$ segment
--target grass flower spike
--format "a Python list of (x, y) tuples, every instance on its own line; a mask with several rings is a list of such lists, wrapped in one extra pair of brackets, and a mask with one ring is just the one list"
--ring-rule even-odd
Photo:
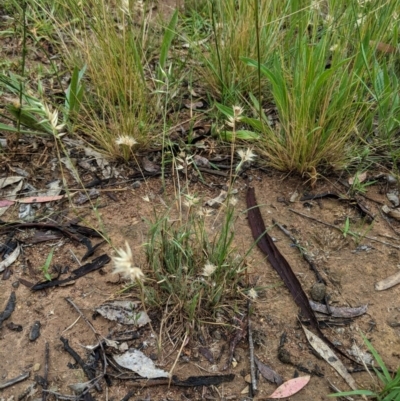
[(206, 277), (210, 277), (215, 271), (217, 267), (213, 264), (209, 263), (206, 263), (201, 274)]
[(139, 268), (134, 266), (132, 252), (130, 247), (127, 241), (125, 242), (126, 250), (122, 249), (117, 250), (118, 256), (113, 257), (113, 262), (115, 267), (113, 273), (116, 274), (121, 274), (124, 278), (128, 280), (141, 282), (144, 277), (143, 271)]
[(244, 111), (244, 110), (242, 107), (238, 106), (234, 106), (232, 107), (233, 111), (233, 116), (229, 116), (228, 118), (227, 125), (234, 128), (236, 124), (236, 123), (240, 121), (240, 118)]
[(239, 156), (241, 160), (241, 163), (247, 162), (251, 162), (252, 161), (256, 158), (256, 154), (252, 151), (253, 150), (249, 148), (245, 150), (241, 149), (238, 150), (237, 153)]
[(118, 145), (123, 145), (127, 146), (131, 148), (132, 147), (138, 143), (135, 139), (129, 136), (125, 135), (121, 135), (116, 139), (115, 143)]
[(184, 205), (188, 208), (190, 208), (197, 205), (198, 204), (200, 200), (199, 198), (192, 195), (186, 194), (184, 195), (185, 199), (183, 202)]

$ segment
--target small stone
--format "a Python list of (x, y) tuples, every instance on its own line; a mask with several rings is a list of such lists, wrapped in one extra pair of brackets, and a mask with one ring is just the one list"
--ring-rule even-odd
[(241, 391), (241, 394), (247, 394), (249, 391), (249, 386), (245, 385), (247, 386)]
[(12, 287), (17, 289), (19, 286), (20, 282), (19, 281), (15, 281), (12, 283)]
[(391, 327), (393, 328), (400, 327), (400, 314), (399, 314), (392, 316), (387, 319), (387, 324)]
[(141, 186), (141, 182), (140, 181), (136, 181), (132, 183), (132, 188), (136, 189), (140, 187)]
[(41, 366), (41, 365), (40, 363), (36, 363), (35, 365), (34, 363), (33, 370), (34, 372), (38, 372), (40, 370)]
[(219, 330), (215, 330), (212, 334), (212, 337), (217, 340), (219, 340), (223, 337), (222, 336)]
[(291, 356), (289, 352), (285, 349), (284, 348), (280, 348), (278, 351), (278, 359), (283, 363), (287, 364), (291, 364)]
[(251, 377), (251, 375), (249, 374), (247, 374), (244, 379), (246, 382), (250, 384), (252, 382)]
[(119, 348), (118, 348), (120, 352), (123, 352), (129, 349), (129, 347), (128, 343), (124, 342), (120, 344)]
[(311, 296), (313, 300), (317, 302), (321, 302), (325, 297), (326, 293), (326, 288), (325, 284), (321, 283), (316, 283), (312, 286), (311, 291)]
[(21, 325), (15, 324), (12, 322), (10, 322), (6, 324), (6, 327), (11, 330), (13, 331), (20, 332), (24, 329), (23, 328)]
[(39, 321), (35, 321), (33, 325), (29, 334), (29, 340), (31, 341), (35, 341), (40, 335), (40, 330), (41, 324)]
[(386, 179), (387, 183), (391, 186), (393, 186), (397, 184), (397, 179), (392, 175), (388, 174), (386, 177)]

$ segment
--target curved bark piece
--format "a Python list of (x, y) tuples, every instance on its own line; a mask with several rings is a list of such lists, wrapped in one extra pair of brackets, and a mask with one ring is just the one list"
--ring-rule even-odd
[(312, 326), (319, 331), (319, 324), (310, 306), (308, 298), (303, 289), (298, 279), (292, 270), (288, 262), (280, 252), (266, 231), (266, 228), (256, 201), (254, 188), (249, 188), (247, 194), (248, 221), (254, 238), (262, 252), (268, 256), (268, 260), (272, 266), (277, 272), (289, 290), (295, 302), (299, 306), (304, 317), (309, 320)]
[(295, 302), (300, 308), (303, 315), (310, 323), (317, 333), (319, 338), (325, 341), (330, 346), (335, 349), (343, 356), (355, 363), (361, 364), (333, 344), (322, 332), (317, 319), (310, 305), (308, 298), (303, 289), (298, 279), (292, 270), (288, 262), (280, 252), (268, 234), (260, 211), (256, 201), (254, 188), (249, 188), (247, 192), (247, 197), (248, 219), (252, 234), (262, 252), (267, 255), (270, 263), (277, 272), (289, 290)]

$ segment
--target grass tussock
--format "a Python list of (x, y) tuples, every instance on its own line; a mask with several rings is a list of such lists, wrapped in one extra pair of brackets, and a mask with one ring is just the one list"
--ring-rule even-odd
[[(113, 157), (128, 159), (134, 155), (131, 146), (120, 146), (120, 142), (135, 143), (136, 148), (145, 147), (154, 142), (165, 145), (167, 128), (177, 122), (170, 111), (180, 105), (178, 99), (188, 98), (187, 87), (200, 82), (208, 96), (209, 104), (221, 103), (205, 116), (212, 119), (229, 113), (233, 106), (244, 106), (244, 111), (234, 136), (228, 129), (221, 137), (225, 140), (248, 140), (268, 164), (280, 170), (300, 173), (313, 179), (330, 169), (342, 169), (356, 163), (386, 162), (395, 166), (400, 155), (397, 134), (400, 128), (399, 71), (399, 11), (396, 1), (330, 0), (275, 1), (271, 0), (183, 2), (183, 13), (176, 12), (167, 23), (154, 17), (153, 8), (138, 0), (115, 0), (111, 1), (77, 0), (54, 1), (46, 0), (7, 0), (5, 8), (16, 16), (15, 32), (48, 54), (50, 68), (62, 85), (60, 68), (45, 48), (46, 41), (57, 47), (69, 71), (86, 71), (79, 79), (79, 101), (75, 102), (72, 112), (56, 98), (49, 109), (58, 111), (70, 134), (79, 134), (89, 143)], [(23, 57), (20, 76), (23, 83), (14, 95), (21, 94), (29, 85), (30, 73), (38, 82), (46, 74), (26, 69)], [(23, 110), (12, 119), (14, 128), (23, 126), (18, 119), (27, 114)]]
[[(273, 122), (263, 113), (259, 101), (252, 96), (252, 105), (263, 124), (259, 144), (270, 165), (280, 170), (309, 175), (314, 181), (317, 177), (317, 169), (328, 168), (339, 170), (348, 166), (360, 151), (367, 135), (370, 139), (371, 120), (377, 122), (384, 130), (379, 133), (376, 143), (384, 140), (400, 126), (393, 117), (394, 109), (398, 110), (398, 96), (394, 92), (388, 93), (389, 82), (396, 83), (395, 75), (390, 78), (384, 65), (388, 58), (377, 55), (376, 38), (385, 38), (393, 25), (389, 23), (394, 14), (393, 6), (388, 3), (375, 8), (358, 3), (346, 8), (337, 3), (336, 7), (327, 7), (328, 2), (313, 2), (309, 8), (292, 8), (282, 40), (283, 44), (274, 55), (270, 64), (259, 64), (259, 59), (241, 58), (247, 65), (252, 66), (268, 84), (273, 106), (277, 112), (277, 121)], [(371, 87), (371, 77), (377, 73), (380, 81)], [(383, 116), (382, 108), (390, 119), (388, 124)], [(252, 123), (253, 127), (260, 128), (258, 124)]]
[[(79, 63), (80, 59), (87, 67), (87, 76), (90, 88), (82, 102), (82, 111), (77, 128), (86, 138), (90, 138), (95, 146), (114, 156), (121, 156), (128, 160), (131, 154), (127, 147), (118, 146), (118, 138), (131, 138), (142, 146), (148, 145), (150, 141), (154, 140), (152, 133), (157, 123), (157, 114), (154, 107), (154, 99), (151, 93), (152, 76), (147, 71), (149, 52), (151, 48), (148, 42), (151, 35), (147, 22), (144, 17), (141, 26), (136, 26), (132, 18), (135, 12), (141, 15), (144, 11), (134, 1), (131, 8), (123, 1), (113, 6), (105, 2), (92, 1), (86, 4), (90, 11), (91, 18), (84, 18), (85, 24), (77, 34), (73, 33), (71, 37), (77, 50), (70, 51), (68, 44), (64, 47), (69, 51), (69, 58)], [(73, 0), (69, 0), (70, 9), (76, 10), (78, 4)]]
[[(194, 45), (194, 53), (201, 61), (198, 72), (202, 79), (206, 82), (214, 97), (220, 98), (224, 102), (231, 102), (250, 91), (255, 92), (258, 86), (257, 72), (250, 69), (240, 60), (242, 56), (256, 57), (259, 50), (262, 62), (268, 62), (277, 50), (282, 34), (282, 29), (284, 21), (279, 17), (286, 14), (289, 3), (269, 0), (261, 2), (258, 10), (260, 25), (257, 33), (255, 22), (255, 9), (253, 1), (242, 1), (228, 0), (219, 2), (209, 1), (202, 13), (196, 14), (192, 25), (203, 25), (203, 31), (198, 29), (194, 32), (202, 32), (204, 41), (199, 40), (200, 45)], [(262, 46), (258, 49), (257, 35)]]
[(185, 221), (170, 221), (168, 215), (159, 218), (152, 224), (148, 241), (146, 245), (146, 251), (151, 278), (154, 278), (154, 285), (146, 287), (147, 302), (152, 306), (160, 309), (171, 325), (191, 329), (197, 328), (202, 324), (209, 322), (214, 322), (216, 317), (221, 324), (230, 324), (230, 320), (243, 300), (244, 272), (246, 267), (243, 258), (235, 254), (233, 246), (234, 232), (233, 210), (230, 208), (226, 213), (221, 227), (217, 230), (218, 234), (209, 234), (206, 228), (204, 211), (197, 206), (192, 206), (195, 198), (189, 196), (186, 201), (189, 208)]

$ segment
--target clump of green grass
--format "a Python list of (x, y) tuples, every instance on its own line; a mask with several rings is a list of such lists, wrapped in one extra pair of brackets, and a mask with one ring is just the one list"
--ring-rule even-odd
[(363, 389), (332, 394), (328, 395), (331, 397), (340, 397), (355, 396), (357, 395), (374, 399), (378, 401), (396, 401), (400, 400), (400, 366), (393, 376), (390, 374), (388, 369), (377, 351), (366, 337), (362, 335), (364, 342), (369, 350), (372, 354), (379, 368), (373, 368), (374, 371), (380, 382), (380, 385), (376, 386), (379, 390), (369, 390)]
[[(191, 14), (190, 23), (197, 33), (196, 27), (202, 20), (202, 25), (207, 27), (203, 34), (194, 39), (193, 43), (189, 42), (194, 54), (201, 62), (197, 69), (199, 74), (214, 97), (220, 98), (224, 102), (233, 103), (241, 96), (249, 92), (255, 92), (258, 87), (257, 72), (248, 68), (239, 58), (243, 56), (257, 58), (257, 31), (254, 17), (255, 9), (252, 1), (242, 1), (228, 0), (226, 1), (209, 1), (206, 8), (200, 13)], [(282, 35), (281, 31), (285, 20), (278, 18), (287, 12), (288, 2), (278, 2), (269, 0), (260, 2), (259, 15), (259, 33), (261, 45), (260, 50), (260, 57), (263, 63), (268, 63), (277, 48)]]
[(158, 217), (151, 227), (150, 234), (146, 249), (150, 275), (155, 281), (154, 285), (145, 287), (147, 300), (150, 306), (160, 308), (164, 313), (164, 318), (168, 320), (171, 326), (178, 325), (187, 329), (197, 328), (202, 324), (209, 322), (214, 322), (218, 312), (228, 320), (239, 306), (242, 298), (240, 287), (246, 267), (243, 259), (234, 255), (233, 241), (234, 237), (233, 224), (233, 211), (230, 207), (226, 212), (223, 222), (216, 235), (208, 234), (205, 224), (205, 218), (200, 208), (191, 206), (195, 203), (196, 197), (186, 197), (189, 210), (185, 220), (171, 221), (168, 214), (162, 217)]
[[(288, 17), (282, 40), (282, 45), (273, 57), (272, 65), (259, 64), (259, 59), (242, 58), (245, 64), (255, 67), (263, 78), (268, 80), (273, 103), (278, 113), (278, 121), (275, 125), (271, 123), (260, 108), (260, 98), (252, 103), (263, 125), (260, 143), (269, 164), (280, 170), (296, 172), (309, 175), (314, 181), (317, 177), (317, 168), (325, 168), (342, 169), (350, 163), (356, 152), (359, 130), (373, 108), (373, 104), (369, 99), (368, 81), (371, 61), (377, 60), (374, 47), (370, 45), (371, 38), (384, 36), (385, 28), (379, 26), (387, 16), (387, 12), (378, 7), (373, 10), (366, 10), (360, 6), (346, 9), (340, 6), (339, 1), (332, 10), (333, 15), (321, 10), (318, 3), (307, 8), (292, 8)], [(379, 11), (384, 15), (373, 21), (371, 15)], [(364, 29), (367, 24), (372, 31)]]
[[(64, 40), (62, 47), (67, 64), (84, 64), (87, 68), (86, 73), (88, 84), (82, 99), (81, 110), (76, 128), (76, 132), (81, 134), (92, 145), (112, 156), (128, 159), (133, 155), (129, 148), (119, 146), (118, 137), (128, 142), (133, 140), (141, 146), (145, 146), (159, 136), (160, 126), (160, 111), (157, 107), (160, 93), (155, 90), (160, 87), (164, 71), (167, 67), (167, 57), (175, 32), (174, 28), (177, 21), (177, 12), (173, 15), (170, 25), (164, 27), (162, 32), (150, 26), (149, 16), (138, 1), (119, 1), (112, 3), (89, 0), (82, 2), (75, 0), (64, 1), (65, 13), (80, 21), (80, 29), (58, 26), (60, 38)], [(158, 49), (158, 63), (154, 58), (154, 48)], [(153, 63), (159, 67), (153, 69)]]

